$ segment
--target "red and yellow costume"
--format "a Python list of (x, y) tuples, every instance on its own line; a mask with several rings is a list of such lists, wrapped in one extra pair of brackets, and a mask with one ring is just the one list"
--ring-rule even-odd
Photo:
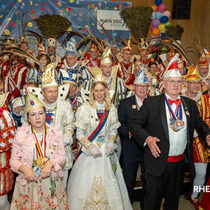
[[(205, 77), (201, 77), (202, 83), (201, 92), (204, 92), (208, 90), (207, 82), (208, 76), (207, 74), (207, 77), (203, 78)], [(206, 56), (201, 56), (199, 60), (198, 66), (205, 66), (209, 67), (209, 65), (205, 57)]]
[(14, 175), (10, 167), (10, 163), (9, 163), (11, 155), (11, 150), (14, 137), (15, 133), (15, 126), (12, 117), (5, 106), (3, 106), (4, 102), (7, 98), (7, 94), (5, 94), (0, 96), (0, 101), (4, 100), (1, 104), (0, 111), (0, 157), (0, 175), (1, 185), (0, 192), (0, 196), (5, 195), (9, 193), (13, 186)]
[[(199, 135), (197, 135), (197, 132), (194, 132), (193, 148), (193, 152), (194, 162), (197, 163), (206, 163), (210, 162), (209, 159), (210, 151), (207, 150), (210, 150), (206, 148), (204, 143)], [(198, 94), (201, 97), (198, 97), (194, 98), (194, 99), (204, 121), (209, 125), (210, 125), (209, 121), (210, 117), (210, 106), (209, 95), (208, 93), (204, 95), (206, 96)], [(188, 70), (185, 81), (201, 81), (200, 75), (199, 74), (196, 67), (192, 67)]]
[[(124, 81), (126, 86), (134, 85), (133, 84), (135, 79), (134, 70), (134, 66), (133, 62), (130, 62), (126, 64), (122, 61), (120, 63), (119, 61), (118, 68), (117, 77), (122, 78)], [(129, 40), (127, 45), (123, 48), (123, 52), (126, 52), (131, 53), (132, 50), (130, 40)]]
[[(85, 61), (85, 66), (88, 67), (96, 67), (100, 68), (101, 65), (100, 60), (98, 57), (98, 54), (97, 57), (95, 59), (91, 58), (89, 53), (87, 52), (84, 57), (86, 57), (82, 60)], [(99, 52), (97, 46), (95, 44), (91, 44), (90, 49), (89, 47), (89, 52), (92, 48), (92, 50), (96, 50), (98, 53), (99, 55)]]
[(14, 66), (10, 66), (10, 64), (9, 62), (5, 62), (2, 67), (3, 83), (3, 91), (5, 92), (9, 92), (8, 101), (11, 102), (11, 100), (21, 95), (21, 91), (22, 91), (24, 86), (26, 83), (26, 81), (28, 69), (27, 67), (21, 64), (18, 64)]

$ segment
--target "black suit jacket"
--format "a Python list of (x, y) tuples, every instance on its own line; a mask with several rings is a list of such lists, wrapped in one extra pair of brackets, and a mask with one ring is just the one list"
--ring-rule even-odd
[[(143, 147), (145, 141), (148, 136), (158, 137), (161, 141), (157, 143), (160, 149), (161, 153), (159, 158), (154, 158), (149, 149), (147, 145), (145, 148), (145, 154), (144, 158), (145, 162), (145, 172), (155, 176), (160, 176), (163, 172), (166, 166), (169, 150), (169, 138), (167, 122), (165, 104), (164, 97), (164, 93), (163, 95), (151, 97), (145, 99), (143, 105), (140, 110), (136, 116), (135, 120), (129, 121), (129, 128), (132, 134), (139, 145)], [(181, 96), (182, 104), (184, 108), (187, 120), (187, 151), (190, 164), (192, 172), (194, 173), (193, 154), (193, 132), (195, 128), (200, 135), (203, 140), (205, 140), (207, 135), (210, 134), (209, 128), (200, 116), (198, 109), (194, 101), (188, 98)]]
[(120, 135), (123, 140), (125, 139), (129, 139), (129, 131), (127, 126), (128, 122), (136, 118), (134, 117), (138, 114), (138, 110), (137, 109), (135, 95), (128, 98), (121, 100), (118, 109), (118, 119), (121, 124), (121, 125), (118, 129), (118, 131)]
[(129, 138), (129, 135), (128, 122), (133, 120), (135, 118), (139, 111), (138, 111), (136, 103), (135, 95), (128, 98), (121, 100), (118, 109), (118, 119), (121, 124), (121, 125), (118, 129), (118, 131), (122, 140), (123, 140), (123, 154), (125, 154), (127, 152), (133, 152), (138, 153), (139, 151), (138, 149), (142, 150), (140, 152), (144, 151), (143, 150), (135, 141), (133, 137)]

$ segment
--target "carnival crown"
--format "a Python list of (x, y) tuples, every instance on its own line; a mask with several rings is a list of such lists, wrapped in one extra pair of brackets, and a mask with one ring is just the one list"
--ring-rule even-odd
[(55, 78), (55, 72), (54, 72), (56, 65), (56, 63), (50, 63), (52, 64), (48, 64), (43, 74), (41, 86), (42, 89), (49, 87), (58, 87), (58, 85)]
[(105, 82), (104, 78), (103, 77), (102, 73), (98, 73), (93, 79), (93, 83), (98, 82)]
[(35, 109), (42, 107), (44, 107), (43, 103), (35, 96), (29, 91), (31, 90), (27, 90), (28, 93), (26, 97), (26, 113), (27, 113)]

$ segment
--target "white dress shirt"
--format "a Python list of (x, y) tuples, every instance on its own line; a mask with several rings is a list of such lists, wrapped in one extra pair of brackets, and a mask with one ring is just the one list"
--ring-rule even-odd
[(143, 103), (135, 94), (135, 97), (138, 109), (139, 110), (142, 105), (143, 105)]
[[(186, 115), (184, 110), (183, 105), (181, 105), (182, 113), (182, 121), (184, 121), (184, 126), (177, 132), (176, 132), (171, 128), (170, 123), (170, 118), (171, 118), (167, 104), (165, 101), (166, 115), (167, 120), (169, 135), (169, 152), (168, 156), (175, 156), (183, 154), (185, 150), (187, 143), (187, 122)], [(174, 114), (177, 106), (174, 102), (171, 106), (172, 112), (173, 110)], [(168, 100), (169, 99), (173, 100), (175, 99), (170, 98), (167, 94), (165, 94)], [(177, 99), (181, 99), (179, 95)]]

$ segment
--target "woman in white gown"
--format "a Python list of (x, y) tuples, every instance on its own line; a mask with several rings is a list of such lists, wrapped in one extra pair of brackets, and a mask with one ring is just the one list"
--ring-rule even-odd
[(80, 154), (71, 172), (70, 177), (68, 182), (67, 193), (68, 200), (71, 210), (80, 210), (84, 209), (95, 210), (103, 210), (107, 209), (120, 210), (128, 210), (132, 209), (119, 163), (115, 152), (116, 146), (115, 141), (117, 134), (117, 128), (121, 125), (118, 121), (117, 112), (116, 108), (111, 103), (107, 86), (105, 82), (104, 83), (101, 78), (95, 80), (92, 85), (90, 97), (90, 102), (83, 105), (76, 111), (76, 120), (75, 125), (77, 129), (76, 136), (82, 146)]

